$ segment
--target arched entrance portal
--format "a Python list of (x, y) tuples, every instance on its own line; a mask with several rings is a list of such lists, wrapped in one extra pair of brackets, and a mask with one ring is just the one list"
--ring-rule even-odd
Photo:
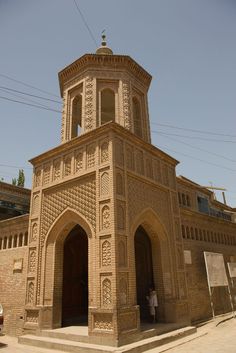
[(83, 323), (87, 323), (88, 317), (88, 240), (86, 232), (77, 224), (70, 232), (65, 240), (64, 245), (63, 275), (62, 305), (62, 326), (68, 326)]
[(149, 314), (148, 303), (146, 297), (149, 291), (149, 287), (154, 285), (153, 271), (152, 252), (152, 248), (150, 239), (145, 231), (140, 225), (136, 231), (134, 240), (135, 242), (135, 253), (136, 275), (136, 285), (137, 299), (137, 303), (140, 307), (140, 319), (145, 321), (149, 319)]

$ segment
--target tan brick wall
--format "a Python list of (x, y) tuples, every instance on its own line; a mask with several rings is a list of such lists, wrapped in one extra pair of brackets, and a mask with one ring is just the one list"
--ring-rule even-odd
[[(224, 247), (212, 244), (196, 244), (196, 242), (186, 241), (185, 240), (184, 245), (185, 250), (191, 250), (192, 264), (187, 264), (186, 266), (188, 289), (191, 312), (191, 320), (194, 321), (204, 320), (210, 318), (212, 314), (208, 287), (206, 270), (204, 258), (204, 251), (223, 253), (226, 267), (232, 255), (236, 256), (236, 249)], [(228, 312), (232, 309), (231, 308), (227, 287), (215, 287), (213, 290), (213, 300), (215, 315), (217, 315)], [(236, 290), (231, 288), (233, 296), (236, 294)]]
[(4, 310), (4, 330), (7, 334), (15, 336), (16, 335), (22, 334), (24, 319), (25, 292), (27, 260), (27, 247), (26, 247), (8, 249), (0, 251), (0, 300), (3, 306)]

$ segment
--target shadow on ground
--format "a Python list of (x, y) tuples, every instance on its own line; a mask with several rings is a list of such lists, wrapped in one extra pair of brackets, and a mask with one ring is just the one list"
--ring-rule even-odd
[(8, 345), (0, 342), (0, 350), (2, 348), (6, 348)]

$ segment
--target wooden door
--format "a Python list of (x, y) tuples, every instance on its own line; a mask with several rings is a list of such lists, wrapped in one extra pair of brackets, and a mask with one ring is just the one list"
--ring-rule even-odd
[(76, 226), (68, 235), (65, 241), (64, 246), (63, 276), (63, 284), (62, 307), (62, 326), (66, 326), (75, 325), (83, 322), (86, 323), (88, 314), (88, 239), (86, 233), (80, 226)]
[(137, 299), (137, 303), (140, 307), (140, 316), (141, 320), (147, 320), (149, 317), (149, 313), (148, 302), (145, 296), (149, 295), (149, 287), (154, 285), (153, 278), (152, 253), (151, 243), (149, 238), (147, 234), (144, 229), (140, 226), (137, 230), (135, 234), (135, 253), (136, 275), (136, 283)]

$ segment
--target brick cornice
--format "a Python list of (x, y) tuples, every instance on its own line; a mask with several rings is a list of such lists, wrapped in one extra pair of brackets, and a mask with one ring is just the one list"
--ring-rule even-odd
[(108, 68), (114, 70), (123, 70), (125, 69), (132, 73), (135, 77), (144, 83), (148, 87), (150, 84), (152, 77), (149, 73), (145, 70), (135, 61), (129, 56), (123, 55), (104, 55), (90, 54), (86, 54), (81, 57), (68, 66), (62, 70), (58, 73), (61, 94), (62, 96), (64, 84), (74, 78), (77, 74), (83, 70), (90, 68)]
[(153, 154), (157, 156), (164, 161), (174, 166), (176, 166), (179, 162), (175, 159), (161, 150), (149, 143), (138, 137), (131, 132), (120, 125), (114, 122), (110, 122), (103, 125), (82, 135), (72, 139), (40, 155), (33, 158), (29, 161), (31, 163), (35, 166), (41, 163), (46, 163), (49, 159), (58, 157), (59, 154), (64, 153), (68, 153), (74, 148), (83, 146), (86, 143), (92, 142), (99, 137), (105, 134), (109, 135), (112, 131), (116, 133), (125, 139), (125, 140), (135, 144), (138, 147), (144, 151), (148, 151)]

